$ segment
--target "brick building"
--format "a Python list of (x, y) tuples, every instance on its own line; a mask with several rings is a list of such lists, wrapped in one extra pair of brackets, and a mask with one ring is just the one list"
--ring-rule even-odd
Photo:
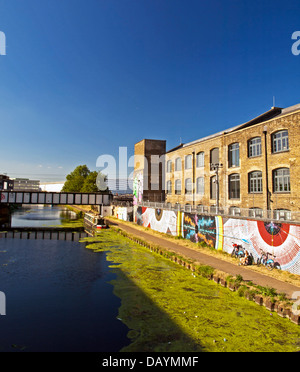
[[(283, 109), (273, 106), (269, 111), (245, 123), (212, 135), (179, 146), (165, 153), (165, 171), (162, 177), (165, 186), (166, 202), (172, 204), (189, 205), (204, 211), (214, 211), (221, 212), (226, 209), (227, 213), (238, 215), (243, 208), (249, 209), (249, 216), (258, 217), (262, 216), (264, 210), (272, 210), (272, 217), (289, 219), (292, 212), (299, 212), (300, 178), (299, 158), (300, 152), (300, 104)], [(151, 169), (148, 169), (149, 177), (151, 177)], [(140, 164), (139, 170), (144, 167)], [(142, 200), (152, 200), (146, 198)]]
[(162, 202), (165, 200), (164, 183), (164, 162), (166, 150), (166, 140), (158, 140), (144, 139), (135, 144), (134, 159), (134, 175), (133, 184), (134, 204), (143, 200)]

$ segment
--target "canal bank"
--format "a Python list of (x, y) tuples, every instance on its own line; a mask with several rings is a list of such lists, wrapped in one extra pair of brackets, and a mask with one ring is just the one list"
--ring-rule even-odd
[[(148, 229), (143, 228), (134, 224), (118, 220), (114, 218), (107, 218), (107, 223), (115, 227), (120, 229), (133, 238), (140, 239), (141, 244), (145, 241), (146, 245), (160, 247), (168, 252), (172, 252), (183, 258), (176, 261), (193, 269), (193, 263), (207, 266), (215, 269), (214, 274), (210, 274), (210, 278), (218, 283), (229, 287), (233, 290), (237, 290), (241, 283), (231, 284), (235, 282), (233, 278), (241, 278), (244, 284), (250, 283), (268, 289), (265, 296), (257, 296), (253, 295), (251, 299), (255, 301), (260, 305), (263, 304), (271, 310), (276, 310), (282, 316), (290, 318), (294, 323), (299, 324), (299, 315), (292, 310), (292, 304), (286, 305), (287, 301), (283, 301), (284, 297), (287, 299), (298, 299), (300, 291), (300, 280), (297, 276), (275, 270), (271, 272), (264, 268), (257, 268), (256, 265), (246, 267), (238, 265), (239, 261), (228, 257), (228, 255), (220, 254), (207, 248), (200, 251), (195, 243), (195, 249), (191, 248), (191, 244), (181, 240), (176, 241), (175, 239), (153, 231)], [(282, 301), (275, 302), (271, 292), (280, 294)], [(269, 293), (271, 293), (271, 299), (269, 299)]]
[(159, 252), (152, 250), (138, 238), (129, 237), (122, 229), (117, 232), (114, 228), (100, 231), (97, 236), (84, 239), (87, 244), (86, 248), (92, 251), (97, 255), (105, 251), (112, 272), (116, 274), (116, 279), (111, 282), (114, 287), (114, 292), (121, 300), (118, 317), (130, 330), (128, 333), (131, 343), (119, 351), (126, 352), (151, 352), (244, 351), (298, 351), (300, 347), (300, 327), (286, 319), (281, 317), (276, 313), (256, 304), (203, 276), (198, 271), (192, 272)]

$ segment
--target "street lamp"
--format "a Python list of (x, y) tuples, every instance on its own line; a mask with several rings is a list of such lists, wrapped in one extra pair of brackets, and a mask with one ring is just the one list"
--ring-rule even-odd
[(216, 172), (216, 211), (217, 215), (219, 211), (219, 168), (222, 168), (223, 166), (223, 164), (221, 163), (210, 163), (210, 168)]

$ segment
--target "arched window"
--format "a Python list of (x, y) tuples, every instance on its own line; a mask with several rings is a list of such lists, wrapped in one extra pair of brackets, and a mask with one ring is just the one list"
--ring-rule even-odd
[(169, 179), (169, 181), (167, 181), (167, 185), (166, 190), (167, 194), (173, 193), (172, 192), (172, 183)]
[(172, 162), (173, 161), (169, 160), (167, 162), (167, 173), (170, 173), (172, 170)]
[(185, 169), (192, 169), (192, 155), (187, 155), (185, 158)]
[(219, 164), (219, 148), (213, 148), (210, 152), (210, 170), (213, 170), (215, 164)]
[(257, 137), (250, 139), (248, 142), (248, 157), (254, 157), (258, 156), (262, 154), (261, 145), (261, 137)]
[(196, 180), (196, 193), (202, 195), (204, 195), (204, 177), (198, 177)]
[(192, 192), (192, 182), (191, 178), (187, 178), (185, 181), (185, 194), (191, 194)]
[(199, 152), (196, 156), (196, 167), (204, 167), (204, 152)]
[(230, 167), (239, 166), (239, 143), (234, 143), (228, 146), (228, 166)]
[(181, 171), (181, 158), (179, 157), (175, 159), (175, 171)]
[(289, 192), (291, 191), (290, 184), (290, 170), (287, 168), (278, 168), (273, 171), (273, 192)]
[(262, 172), (260, 171), (252, 171), (254, 172), (250, 172), (248, 176), (248, 187), (249, 193), (260, 193), (263, 191), (262, 184)]
[(229, 199), (239, 199), (240, 197), (240, 175), (238, 174), (232, 174), (230, 175), (229, 176)]
[(286, 151), (289, 149), (289, 145), (288, 132), (287, 130), (283, 130), (272, 134), (272, 152), (275, 153), (279, 152)]
[(175, 180), (175, 194), (181, 194), (181, 181), (182, 180), (179, 179)]

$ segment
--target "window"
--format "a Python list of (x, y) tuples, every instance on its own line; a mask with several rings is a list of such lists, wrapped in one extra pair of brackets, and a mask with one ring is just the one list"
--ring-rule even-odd
[(219, 164), (219, 148), (215, 148), (210, 151), (210, 170), (213, 170), (213, 165), (215, 164)]
[(175, 194), (181, 194), (181, 181), (182, 180), (179, 179), (175, 180)]
[(185, 181), (185, 194), (191, 194), (192, 192), (192, 182), (191, 178), (187, 178)]
[(273, 192), (290, 192), (290, 172), (288, 168), (278, 168), (280, 169), (275, 169), (273, 172)]
[(239, 143), (232, 143), (228, 148), (228, 155), (229, 167), (239, 166)]
[(249, 193), (260, 193), (263, 191), (262, 186), (262, 172), (260, 171), (256, 171), (249, 173), (248, 184), (249, 189)]
[(192, 155), (187, 155), (185, 158), (185, 169), (191, 169), (192, 167)]
[(204, 167), (204, 152), (200, 152), (197, 154), (196, 161), (196, 166), (199, 167)]
[(179, 158), (176, 158), (175, 163), (175, 171), (181, 171), (181, 158), (177, 157)]
[(235, 206), (231, 206), (229, 209), (229, 213), (230, 215), (239, 216), (241, 215), (241, 212), (240, 208)]
[(196, 181), (196, 192), (197, 194), (204, 195), (204, 177), (198, 177)]
[(238, 174), (232, 174), (230, 175), (229, 176), (229, 199), (239, 199), (240, 197), (240, 175)]
[(172, 170), (172, 161), (170, 160), (168, 161), (167, 162), (167, 173), (170, 173)]
[(291, 220), (292, 218), (291, 211), (289, 210), (281, 209), (277, 209), (273, 211), (273, 215), (274, 219), (283, 220)]
[(272, 136), (272, 149), (273, 153), (275, 153), (285, 151), (289, 149), (288, 131), (287, 130), (283, 130), (275, 133)]
[(216, 199), (217, 188), (216, 181), (216, 176), (212, 176), (210, 179), (210, 198), (212, 199)]
[(260, 218), (264, 217), (263, 216), (263, 210), (261, 208), (253, 207), (254, 208), (250, 208), (248, 214), (249, 212), (249, 217)]
[(258, 156), (262, 154), (261, 145), (261, 139), (260, 137), (256, 137), (251, 139), (248, 141), (248, 157), (254, 157)]
[(167, 185), (166, 190), (167, 194), (171, 194), (172, 192), (172, 182), (171, 181), (167, 181)]

